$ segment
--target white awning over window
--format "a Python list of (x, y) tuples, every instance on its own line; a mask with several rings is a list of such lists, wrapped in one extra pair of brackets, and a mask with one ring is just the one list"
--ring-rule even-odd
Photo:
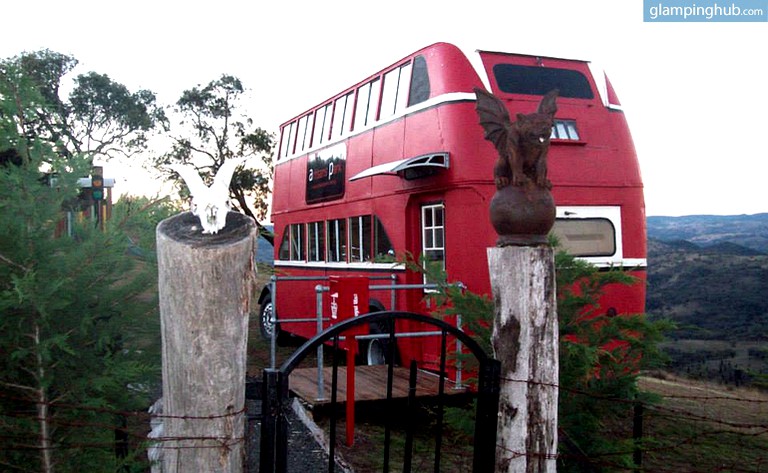
[[(406, 179), (411, 178), (421, 177), (417, 170), (425, 170), (439, 168), (449, 168), (449, 156), (447, 152), (441, 152), (439, 153), (434, 153), (392, 162), (374, 166), (359, 173), (348, 180), (352, 181), (376, 175), (395, 174), (402, 171)], [(417, 171), (410, 177), (408, 176), (410, 170)]]

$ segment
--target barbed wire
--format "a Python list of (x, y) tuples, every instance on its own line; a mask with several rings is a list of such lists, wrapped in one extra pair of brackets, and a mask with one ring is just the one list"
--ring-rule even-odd
[[(698, 426), (699, 430), (669, 437), (660, 437), (655, 432), (651, 443), (643, 440), (631, 447), (587, 456), (570, 452), (550, 453), (514, 451), (502, 445), (497, 446), (507, 460), (513, 460), (522, 457), (560, 461), (569, 460), (612, 469), (627, 469), (626, 465), (612, 459), (630, 455), (638, 449), (645, 454), (668, 455), (683, 451), (690, 452), (698, 442), (729, 437), (766, 439), (765, 444), (753, 449), (750, 466), (729, 466), (722, 471), (753, 472), (768, 464), (768, 416), (751, 421), (729, 420), (721, 410), (710, 413), (702, 412), (702, 407), (708, 403), (741, 405), (762, 407), (768, 404), (768, 399), (760, 399), (757, 394), (751, 396), (714, 394), (710, 395), (660, 394), (657, 402), (644, 399), (629, 399), (585, 391), (577, 388), (533, 380), (504, 377), (502, 381), (559, 390), (570, 395), (584, 396), (604, 402), (621, 404), (628, 407), (641, 405), (655, 419), (667, 419), (673, 422), (688, 422)], [(12, 412), (0, 412), (0, 441), (3, 449), (24, 451), (92, 449), (114, 449), (115, 441), (91, 442), (62, 441), (52, 442), (48, 448), (40, 445), (38, 433), (8, 432), (10, 418), (36, 422), (47, 421), (54, 428), (120, 431), (126, 434), (135, 448), (145, 449), (150, 446), (162, 450), (213, 449), (228, 449), (247, 441), (247, 435), (235, 436), (203, 435), (147, 438), (149, 421), (170, 419), (210, 422), (237, 418), (248, 413), (247, 407), (235, 411), (205, 415), (179, 415), (152, 413), (146, 411), (124, 410), (62, 402), (45, 402), (56, 414), (45, 418), (40, 417), (34, 407), (43, 403), (30, 398), (1, 392), (0, 399), (13, 403), (30, 406), (27, 410), (17, 409)], [(130, 420), (135, 425), (123, 426), (97, 420), (71, 418), (79, 412), (90, 412), (94, 414), (121, 416)], [(676, 401), (689, 401), (695, 404), (689, 407), (669, 404)], [(679, 471), (671, 467), (667, 470), (655, 465), (654, 472)], [(622, 431), (618, 428), (612, 435), (621, 435)], [(718, 471), (715, 466), (710, 471)]]

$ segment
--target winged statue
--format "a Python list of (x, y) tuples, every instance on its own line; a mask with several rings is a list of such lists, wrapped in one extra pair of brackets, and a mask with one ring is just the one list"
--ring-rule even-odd
[(474, 88), (477, 98), (476, 109), (487, 140), (493, 143), (500, 155), (494, 168), (494, 179), (498, 189), (508, 185), (519, 186), (530, 184), (540, 187), (551, 188), (551, 184), (547, 178), (547, 156), (554, 117), (557, 110), (556, 99), (559, 91), (553, 90), (543, 97), (536, 112), (529, 114), (517, 114), (516, 121), (512, 122), (506, 106), (502, 100), (485, 90)]

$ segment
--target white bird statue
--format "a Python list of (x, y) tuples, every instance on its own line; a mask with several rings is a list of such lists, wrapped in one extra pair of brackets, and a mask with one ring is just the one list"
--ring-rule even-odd
[(199, 218), (203, 229), (203, 234), (214, 234), (226, 226), (226, 216), (230, 208), (229, 197), (229, 186), (236, 168), (240, 166), (247, 158), (226, 160), (219, 169), (211, 186), (206, 186), (198, 172), (194, 166), (185, 164), (170, 164), (170, 168), (179, 174), (186, 184), (192, 197), (191, 213)]

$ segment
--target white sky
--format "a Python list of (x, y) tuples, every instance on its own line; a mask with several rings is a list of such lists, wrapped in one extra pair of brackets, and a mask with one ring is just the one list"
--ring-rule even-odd
[[(605, 68), (625, 109), (641, 163), (648, 215), (732, 214), (768, 212), (766, 173), (768, 166), (768, 23), (643, 23), (642, 0), (573, 0), (454, 2), (443, 0), (390, 0), (383, 2), (332, 0), (218, 0), (214, 2), (43, 0), (5, 2), (0, 8), (0, 58), (45, 48), (72, 55), (81, 62), (76, 74), (96, 70), (133, 89), (144, 88), (157, 92), (160, 103), (172, 105), (184, 90), (217, 79), (224, 73), (238, 76), (251, 91), (246, 111), (259, 127), (276, 132), (283, 121), (412, 52), (439, 40), (468, 47), (591, 60)], [(140, 170), (119, 170), (118, 185), (134, 192), (142, 183)]]

